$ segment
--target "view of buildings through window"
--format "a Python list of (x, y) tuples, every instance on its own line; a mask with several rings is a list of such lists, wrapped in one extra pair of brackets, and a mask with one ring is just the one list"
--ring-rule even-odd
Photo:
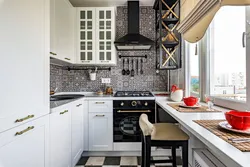
[[(210, 93), (213, 95), (218, 96), (223, 98), (227, 98), (244, 101), (246, 100), (246, 50), (242, 43), (242, 35), (246, 30), (246, 18), (245, 7), (224, 7), (217, 13), (213, 22), (210, 27), (210, 85)], [(238, 22), (236, 24), (233, 23), (233, 20)], [(231, 19), (224, 19), (229, 18)]]

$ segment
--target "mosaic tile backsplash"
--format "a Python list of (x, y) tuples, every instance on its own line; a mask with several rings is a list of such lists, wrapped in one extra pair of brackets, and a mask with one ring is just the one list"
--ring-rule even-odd
[[(166, 91), (167, 85), (167, 71), (162, 71), (158, 74), (156, 74), (155, 69), (156, 54), (154, 48), (149, 51), (123, 51), (117, 52), (117, 55), (148, 55), (148, 59), (143, 59), (143, 71), (144, 71), (143, 75), (136, 75), (132, 78), (129, 76), (121, 74), (123, 67), (123, 60), (118, 58), (116, 67), (112, 67), (112, 71), (98, 71), (96, 81), (90, 81), (88, 71), (69, 71), (61, 67), (55, 65), (51, 65), (51, 88), (52, 90), (58, 87), (58, 91), (62, 92), (95, 91), (101, 90), (105, 89), (105, 85), (101, 83), (101, 78), (111, 78), (111, 85), (115, 91), (122, 90), (139, 90), (162, 91)], [(154, 21), (155, 23), (154, 11), (151, 7), (140, 7), (140, 33), (145, 36), (155, 41), (155, 34)], [(116, 26), (116, 38), (119, 38), (127, 34), (127, 7), (117, 7)], [(130, 62), (130, 69), (132, 67)], [(131, 63), (132, 58), (130, 58)], [(125, 66), (127, 67), (127, 63)], [(136, 58), (133, 59), (136, 60)]]

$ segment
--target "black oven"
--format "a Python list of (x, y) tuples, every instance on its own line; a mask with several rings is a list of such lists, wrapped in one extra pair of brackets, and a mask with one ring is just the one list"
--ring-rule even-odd
[(125, 101), (119, 100), (114, 100), (113, 103), (114, 107), (113, 112), (113, 138), (114, 142), (140, 142), (141, 140), (141, 131), (139, 125), (139, 118), (142, 113), (143, 113), (147, 114), (150, 122), (155, 123), (155, 101), (153, 100), (123, 100)]

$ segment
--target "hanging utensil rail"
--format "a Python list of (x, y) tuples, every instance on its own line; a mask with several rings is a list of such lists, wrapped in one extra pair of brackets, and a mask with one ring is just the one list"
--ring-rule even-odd
[(147, 55), (142, 56), (138, 56), (134, 55), (136, 56), (131, 55), (127, 55), (125, 56), (119, 55), (119, 58), (129, 58), (127, 57), (136, 58), (146, 58), (147, 60)]

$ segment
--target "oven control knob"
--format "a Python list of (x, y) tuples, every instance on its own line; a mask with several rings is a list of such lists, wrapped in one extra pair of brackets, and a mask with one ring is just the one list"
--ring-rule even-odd
[(146, 106), (148, 106), (148, 103), (146, 102), (143, 104)]
[(122, 102), (121, 101), (120, 106), (124, 106), (124, 102)]
[(132, 101), (131, 104), (132, 106), (136, 106), (137, 104), (137, 102), (136, 101)]

